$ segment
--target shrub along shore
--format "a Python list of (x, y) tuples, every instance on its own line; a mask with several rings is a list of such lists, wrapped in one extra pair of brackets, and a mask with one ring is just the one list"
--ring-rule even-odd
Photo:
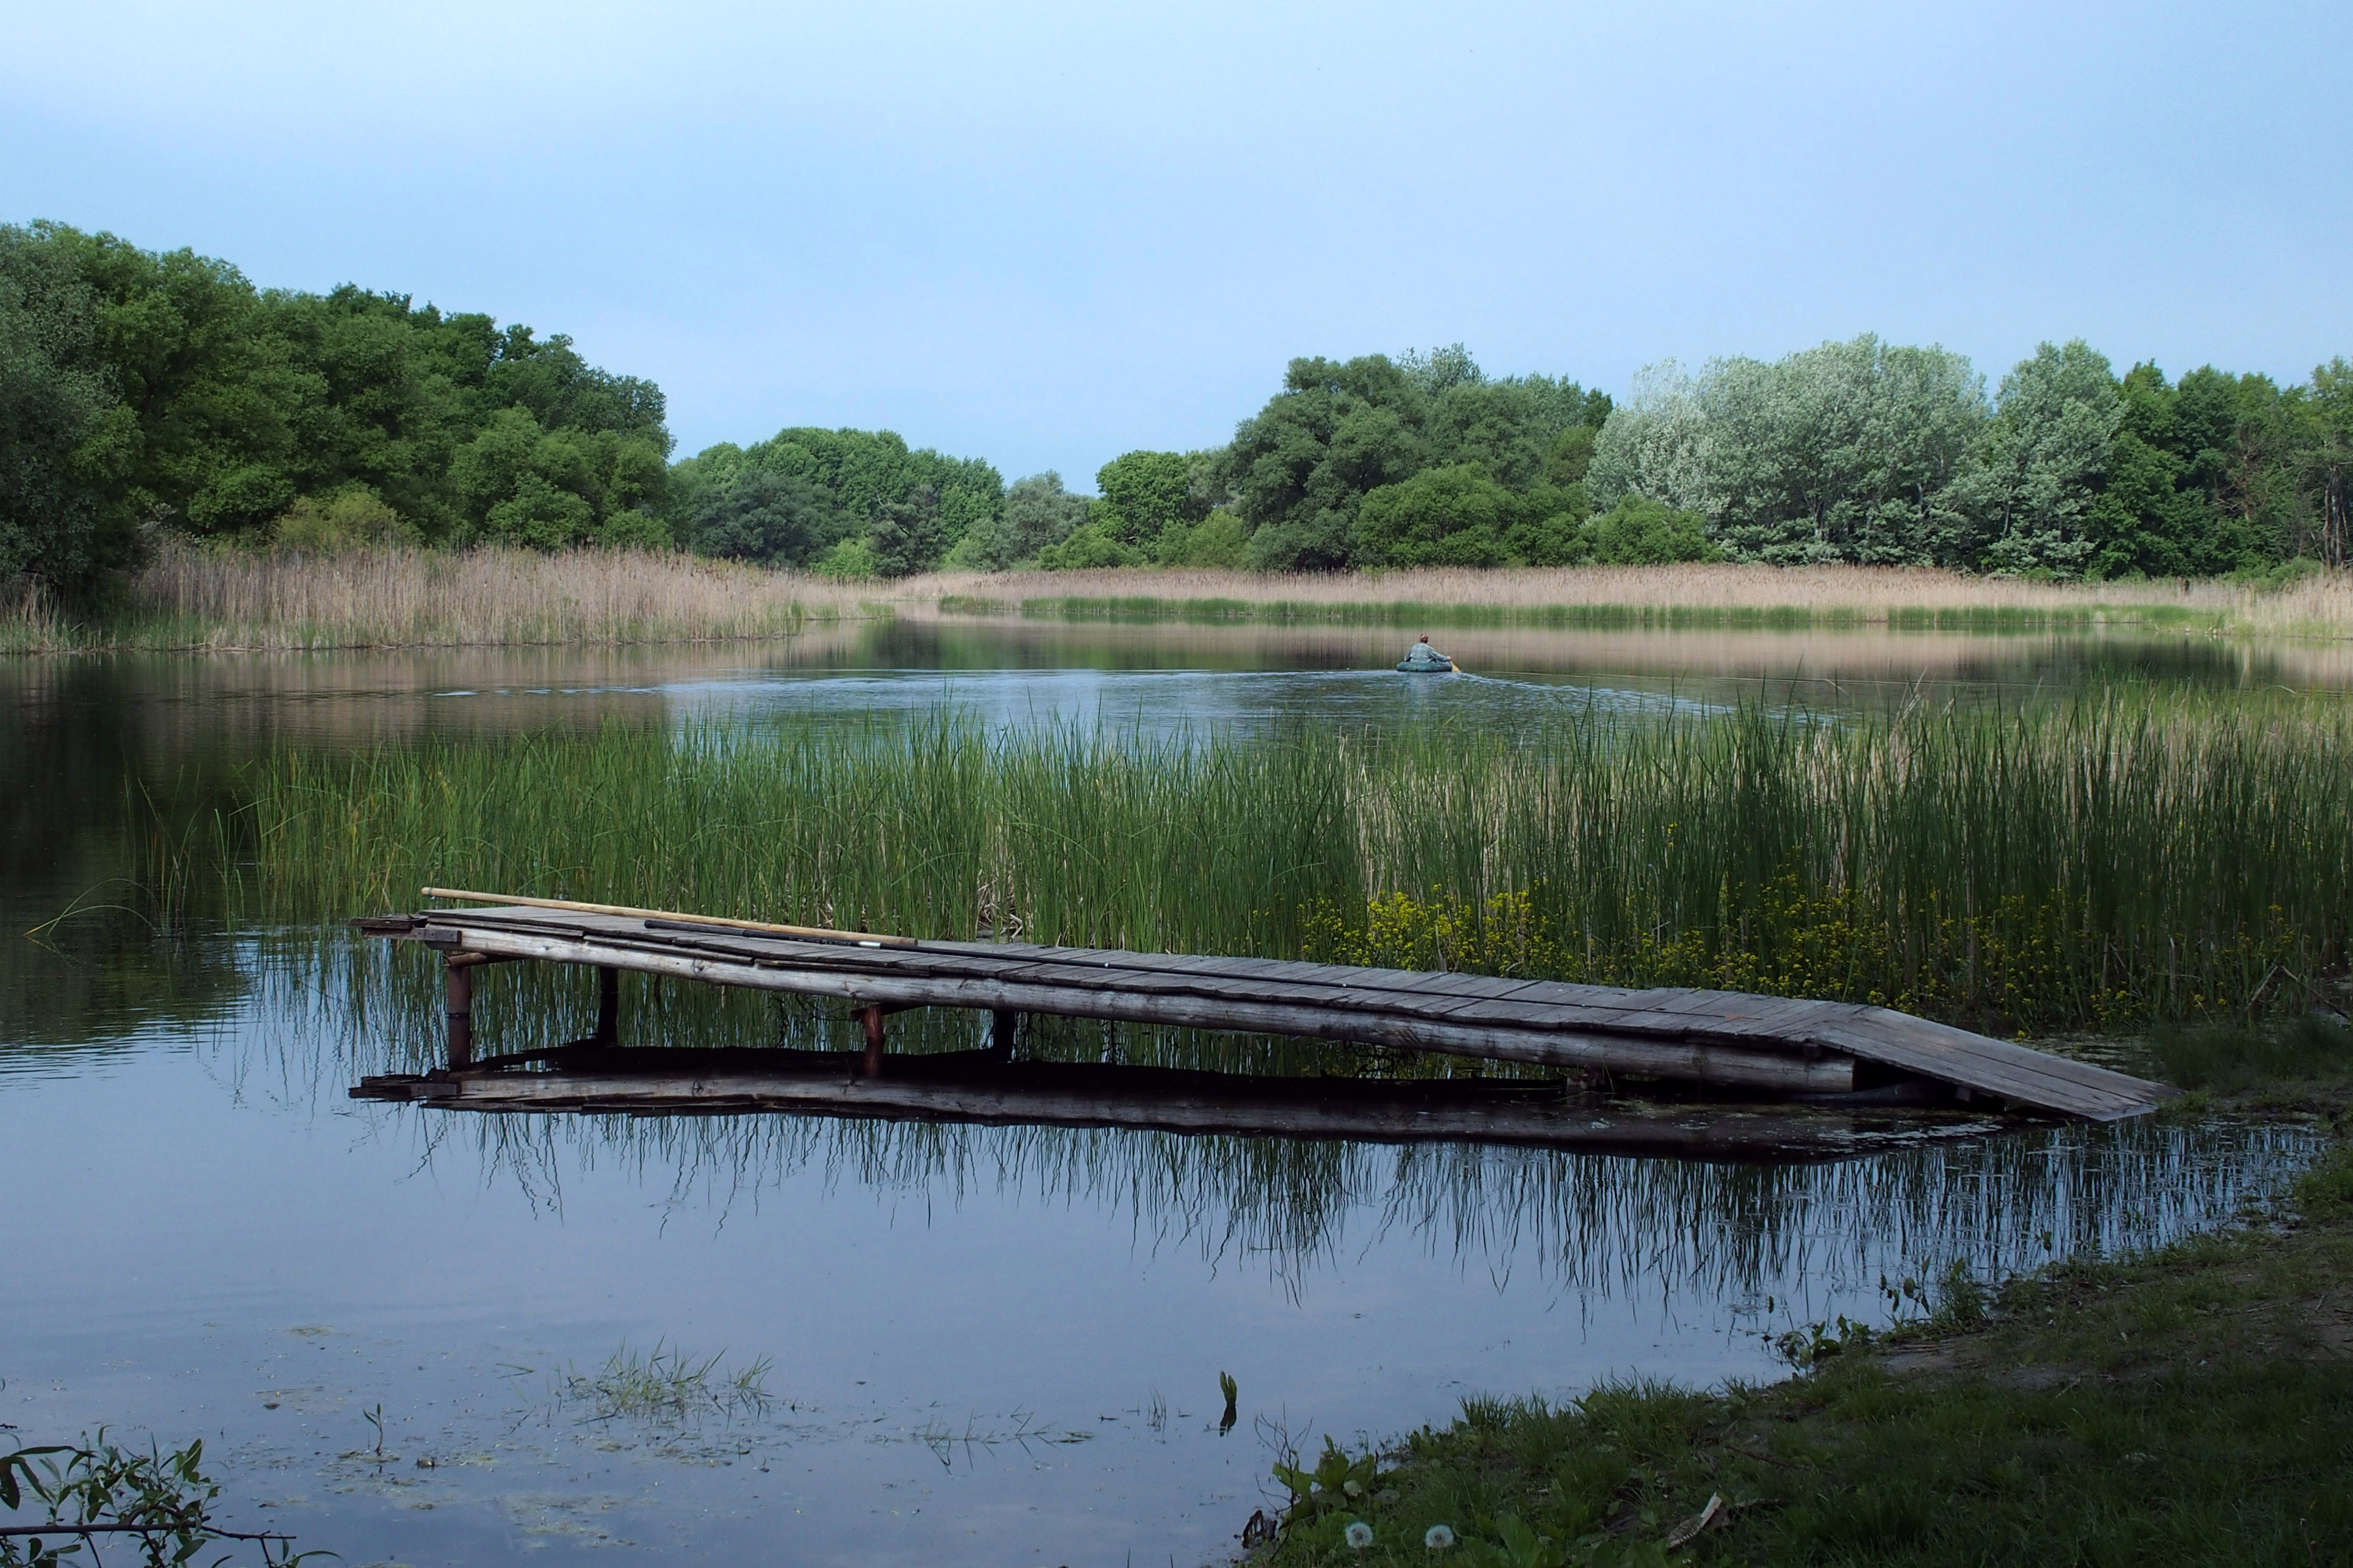
[(766, 639), (795, 635), (811, 624), (896, 616), (1462, 626), (1758, 626), (1973, 630), (2136, 630), (2241, 635), (2353, 637), (2353, 573), (2316, 573), (2280, 582), (2055, 584), (1975, 576), (1932, 568), (1808, 567), (1717, 564), (1546, 569), (1450, 569), (1275, 575), (1233, 571), (1122, 569), (1058, 573), (940, 573), (893, 580), (849, 581), (663, 551), (386, 548), (264, 553), (198, 548), (167, 541), (110, 601), (68, 607), (33, 590), (0, 598), (0, 653), (308, 651), (423, 647), (654, 644)]

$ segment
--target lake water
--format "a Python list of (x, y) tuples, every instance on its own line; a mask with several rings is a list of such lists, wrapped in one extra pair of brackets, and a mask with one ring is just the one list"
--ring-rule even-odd
[[(916, 623), (835, 628), (761, 647), (21, 663), (0, 668), (0, 1418), (30, 1442), (109, 1426), (207, 1441), (237, 1522), (290, 1530), (350, 1562), (1064, 1563), (1219, 1561), (1266, 1492), (1271, 1451), (1444, 1422), (1468, 1393), (1571, 1394), (1613, 1376), (1709, 1383), (1776, 1374), (1773, 1336), (1835, 1316), (1882, 1323), (1956, 1261), (1984, 1276), (2220, 1225), (2294, 1173), (2314, 1144), (2289, 1127), (2152, 1125), (2033, 1131), (1781, 1169), (1478, 1149), (751, 1118), (463, 1117), (347, 1100), (346, 1086), (387, 1064), (390, 1037), (299, 933), (149, 935), (131, 898), (143, 820), (185, 809), (257, 752), (546, 726), (962, 710), (1003, 723), (1106, 721), (1156, 730), (1527, 722), (1566, 704), (1715, 706), (1746, 698), (1838, 713), (1922, 697), (2016, 700), (2122, 676), (2220, 691), (2353, 685), (2333, 652), (2193, 640), (1505, 632), (1441, 636), (1474, 678), (1416, 681), (1387, 672), (1407, 637), (1387, 631)], [(661, 1350), (765, 1366), (765, 1399), (672, 1415), (617, 1411), (588, 1387), (609, 1361)], [(1240, 1421), (1220, 1432), (1219, 1372), (1238, 1380)]]

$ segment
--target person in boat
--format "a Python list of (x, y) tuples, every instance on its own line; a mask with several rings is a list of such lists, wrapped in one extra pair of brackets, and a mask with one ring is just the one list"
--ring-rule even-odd
[(1403, 670), (1451, 670), (1455, 662), (1431, 646), (1428, 632), (1423, 632), (1421, 641), (1405, 649), (1405, 657), (1397, 667)]

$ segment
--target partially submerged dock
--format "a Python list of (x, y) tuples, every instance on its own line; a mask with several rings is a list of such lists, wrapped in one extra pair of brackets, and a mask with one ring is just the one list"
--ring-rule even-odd
[[(1728, 1097), (1855, 1110), (1895, 1105), (2109, 1121), (2150, 1111), (2169, 1090), (2123, 1074), (1877, 1006), (1672, 988), (1636, 989), (1236, 957), (1150, 953), (1000, 942), (920, 941), (544, 900), (353, 921), (366, 936), (421, 943), (441, 953), (447, 973), (448, 1064), (439, 1073), (368, 1079), (353, 1094), (471, 1109), (704, 1110), (867, 1108), (866, 1113), (914, 1114), (919, 1102), (955, 1119), (1161, 1125), (1182, 1131), (1286, 1131), (1310, 1136), (1496, 1137), (1510, 1142), (1554, 1142), (1533, 1123), (1514, 1131), (1509, 1094), (1455, 1104), (1353, 1091), (1330, 1079), (1297, 1080), (1314, 1089), (1189, 1082), (1234, 1075), (1176, 1075), (1166, 1084), (1092, 1079), (1012, 1061), (1014, 1034), (1024, 1014), (1305, 1037), (1542, 1065), (1599, 1082), (1658, 1081)], [(860, 1019), (863, 1052), (628, 1050), (617, 1038), (617, 982), (623, 972), (832, 1000)], [(568, 1047), (502, 1057), (477, 1055), (471, 1020), (472, 974), (480, 965), (519, 960), (594, 967), (603, 979), (597, 1032)], [(889, 1051), (889, 1016), (917, 1006), (990, 1012), (992, 1051), (900, 1057)], [(1673, 1138), (1670, 1121), (1620, 1114), (1628, 1139)], [(1188, 1091), (1210, 1107), (1195, 1113), (1171, 1108)]]

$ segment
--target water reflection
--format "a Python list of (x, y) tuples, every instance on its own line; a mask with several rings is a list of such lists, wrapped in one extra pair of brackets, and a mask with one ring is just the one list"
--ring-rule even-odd
[[(1525, 1273), (1557, 1295), (1621, 1296), (1748, 1316), (1852, 1296), (1883, 1275), (1930, 1279), (1957, 1263), (1980, 1278), (2006, 1276), (2061, 1258), (2145, 1248), (2226, 1220), (2308, 1161), (2318, 1141), (2300, 1127), (2158, 1121), (2016, 1131), (1964, 1142), (1924, 1142), (1841, 1161), (1782, 1164), (1689, 1161), (1456, 1143), (1384, 1144), (1054, 1126), (995, 1126), (805, 1115), (480, 1114), (407, 1106), (381, 1112), (381, 1128), (428, 1166), (560, 1213), (569, 1174), (617, 1172), (675, 1213), (720, 1223), (768, 1194), (814, 1182), (829, 1194), (856, 1188), (920, 1214), (975, 1202), (1081, 1205), (1123, 1217), (1146, 1251), (1260, 1271), (1295, 1299), (1349, 1255), (1405, 1243), (1458, 1270), (1505, 1279)], [(280, 940), (254, 946), (255, 1005), (267, 1010), (269, 1051), (233, 1046), (239, 1075), (268, 1066), (282, 1098), (322, 1104), (368, 1072), (426, 1069), (439, 1060), (433, 967), (406, 949)], [(855, 1023), (812, 1008), (778, 1012), (770, 999), (684, 985), (636, 993), (622, 1037), (704, 1045), (775, 1043), (850, 1053), (859, 1042)], [(1028, 1047), (1039, 1056), (1298, 1074), (1333, 1066), (1314, 1044), (1091, 1024)], [(501, 1048), (541, 1049), (579, 1034), (594, 1010), (586, 977), (545, 966), (521, 966), (499, 978), (509, 989)], [(900, 1049), (971, 1049), (987, 1016), (931, 1011), (903, 1016)], [(747, 1019), (776, 1036), (728, 1038)]]
[(792, 1116), (464, 1115), (410, 1109), (392, 1120), (431, 1162), (559, 1210), (567, 1172), (616, 1167), (677, 1212), (719, 1215), (797, 1182), (818, 1181), (829, 1194), (858, 1187), (922, 1212), (973, 1202), (1082, 1205), (1122, 1215), (1149, 1255), (1186, 1254), (1212, 1268), (1260, 1270), (1295, 1300), (1351, 1253), (1403, 1241), (1455, 1269), (1503, 1281), (1525, 1273), (1556, 1296), (1639, 1296), (1665, 1308), (1764, 1320), (1811, 1303), (1876, 1289), (1880, 1275), (1934, 1280), (1957, 1263), (1979, 1279), (2004, 1278), (2061, 1257), (2097, 1257), (2156, 1246), (2235, 1215), (2310, 1159), (2318, 1141), (2293, 1126), (2142, 1123), (2020, 1131), (1971, 1143), (1919, 1146), (1834, 1163), (1731, 1164), (1453, 1144), (1376, 1145), (1049, 1127), (982, 1127)]

